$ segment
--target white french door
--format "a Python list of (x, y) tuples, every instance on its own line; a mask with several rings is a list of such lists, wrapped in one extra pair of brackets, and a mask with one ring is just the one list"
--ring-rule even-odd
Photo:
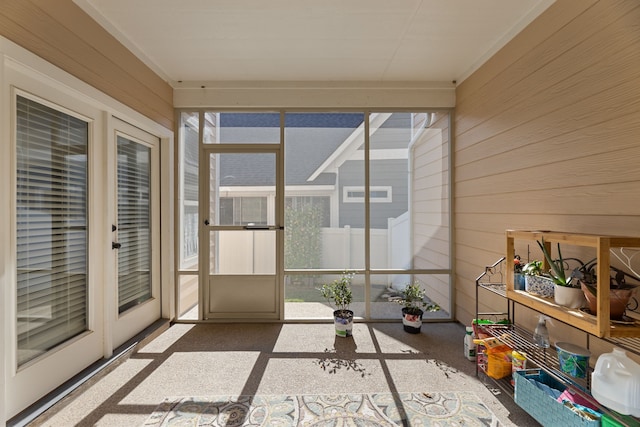
[(119, 346), (159, 318), (161, 314), (160, 293), (160, 254), (159, 237), (160, 233), (159, 172), (159, 139), (126, 123), (116, 120), (114, 126), (115, 177), (111, 234), (114, 271), (114, 286), (110, 289), (111, 295), (110, 309), (113, 321), (112, 332), (113, 348)]
[[(274, 145), (248, 146), (235, 147), (226, 145), (212, 145), (204, 149), (204, 162), (200, 163), (204, 170), (201, 186), (202, 216), (200, 243), (201, 248), (203, 319), (279, 319), (281, 311), (282, 231), (282, 188), (278, 185), (282, 161), (279, 147)], [(232, 175), (224, 171), (233, 171)]]

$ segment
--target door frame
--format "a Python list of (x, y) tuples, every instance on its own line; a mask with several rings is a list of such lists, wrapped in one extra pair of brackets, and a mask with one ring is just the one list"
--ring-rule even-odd
[[(200, 266), (198, 315), (200, 320), (216, 319), (214, 320), (231, 319), (235, 321), (282, 320), (284, 315), (284, 152), (282, 144), (276, 143), (254, 144), (200, 144), (199, 165), (199, 265)], [(246, 226), (220, 226), (204, 224), (209, 219), (210, 205), (210, 193), (209, 189), (210, 179), (210, 157), (212, 153), (221, 154), (229, 153), (246, 154), (256, 153), (275, 154), (275, 214), (274, 225), (268, 228), (275, 232), (275, 288), (275, 312), (242, 313), (226, 315), (222, 313), (210, 316), (209, 304), (211, 275), (209, 242), (211, 230), (246, 230)], [(264, 278), (271, 276), (257, 274), (243, 277)], [(219, 276), (227, 279), (231, 276)]]

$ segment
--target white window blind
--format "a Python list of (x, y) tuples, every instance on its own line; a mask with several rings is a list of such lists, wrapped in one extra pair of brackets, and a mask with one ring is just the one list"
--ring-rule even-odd
[(118, 243), (122, 244), (118, 252), (118, 290), (119, 314), (151, 298), (152, 294), (151, 283), (151, 241), (150, 200), (151, 149), (143, 145), (118, 135), (117, 141), (118, 161), (117, 169), (118, 189)]
[(17, 330), (18, 366), (83, 332), (87, 329), (87, 251), (88, 245), (87, 222), (87, 159), (89, 126), (87, 122), (24, 97), (17, 96), (16, 110), (17, 182), (16, 194), (17, 264)]

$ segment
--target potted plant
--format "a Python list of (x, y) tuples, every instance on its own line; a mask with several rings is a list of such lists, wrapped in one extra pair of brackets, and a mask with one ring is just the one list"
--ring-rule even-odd
[[(565, 269), (566, 263), (562, 256), (559, 242), (557, 246), (558, 259), (553, 259), (544, 243), (544, 238), (542, 242), (537, 241), (538, 246), (540, 247), (550, 268), (549, 274), (554, 282), (554, 300), (556, 304), (570, 308), (580, 308), (584, 306), (586, 302), (583, 292), (576, 281), (574, 281), (574, 274), (567, 275)], [(584, 264), (581, 261), (575, 258), (570, 259), (577, 261), (582, 265)]]
[(403, 325), (405, 331), (411, 333), (420, 333), (422, 322), (422, 317), (425, 311), (431, 312), (440, 310), (440, 307), (434, 303), (425, 301), (425, 293), (419, 282), (416, 281), (407, 285), (401, 292), (401, 298), (395, 301), (402, 305)]
[(522, 261), (520, 256), (516, 254), (514, 257), (514, 290), (525, 290), (525, 277), (522, 270), (523, 270), (524, 264)]
[[(627, 277), (640, 282), (640, 278), (631, 275), (615, 267), (610, 266), (610, 270), (613, 275), (608, 277), (609, 287), (610, 309), (610, 319), (622, 319), (626, 309), (638, 286), (626, 282)], [(581, 288), (587, 301), (590, 314), (597, 315), (597, 277), (596, 272), (597, 260), (595, 259), (585, 264), (580, 268), (576, 270), (574, 274), (578, 279)]]
[(553, 297), (554, 289), (554, 284), (550, 277), (543, 274), (543, 263), (539, 260), (532, 260), (523, 266), (522, 272), (525, 276), (525, 290), (530, 293), (550, 298)]
[(329, 303), (334, 308), (333, 317), (334, 315), (335, 332), (337, 336), (344, 337), (352, 336), (353, 316), (353, 312), (349, 308), (352, 301), (352, 295), (351, 282), (353, 277), (353, 273), (345, 272), (339, 278), (328, 284), (324, 284), (320, 289), (321, 294)]

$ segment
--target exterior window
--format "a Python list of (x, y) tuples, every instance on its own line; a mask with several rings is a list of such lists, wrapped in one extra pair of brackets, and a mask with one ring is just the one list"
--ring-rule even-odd
[[(392, 202), (392, 187), (388, 186), (383, 187), (379, 186), (370, 188), (370, 203), (388, 203)], [(365, 195), (364, 187), (344, 187), (343, 198), (344, 203), (364, 203)]]
[(249, 225), (247, 224), (263, 225), (267, 225), (267, 197), (220, 197), (220, 225)]
[(17, 270), (17, 358), (19, 366), (86, 330), (88, 314), (87, 253), (88, 244), (87, 221), (87, 161), (89, 124), (85, 121), (18, 95), (16, 108), (17, 184), (16, 190)]

